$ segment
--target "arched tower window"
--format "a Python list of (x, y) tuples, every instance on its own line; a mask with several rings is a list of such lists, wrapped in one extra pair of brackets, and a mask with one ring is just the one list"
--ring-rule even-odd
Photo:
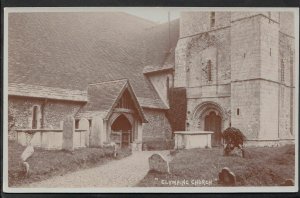
[(211, 12), (210, 15), (210, 26), (212, 29), (215, 25), (215, 12)]
[(207, 77), (208, 81), (212, 81), (212, 65), (211, 60), (208, 60), (207, 67)]

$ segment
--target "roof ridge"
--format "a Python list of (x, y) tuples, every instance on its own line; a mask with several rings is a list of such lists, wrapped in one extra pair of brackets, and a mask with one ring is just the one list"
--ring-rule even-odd
[(32, 84), (22, 83), (15, 83), (9, 82), (8, 85), (8, 87), (17, 86), (24, 86), (31, 87), (46, 88), (60, 90), (76, 91), (81, 92), (86, 92), (86, 90), (74, 89), (67, 88), (63, 88), (55, 86), (56, 87), (51, 86), (39, 85)]
[(89, 83), (88, 85), (95, 85), (109, 83), (121, 81), (125, 81), (123, 80), (129, 81), (129, 79), (127, 78), (120, 78), (122, 79), (118, 79), (105, 81), (93, 83)]

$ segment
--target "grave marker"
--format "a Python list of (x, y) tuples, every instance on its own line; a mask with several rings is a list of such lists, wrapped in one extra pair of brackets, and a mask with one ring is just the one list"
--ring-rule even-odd
[(164, 157), (159, 154), (153, 154), (153, 155), (149, 157), (149, 169), (152, 170), (163, 173), (170, 173), (169, 166), (169, 162), (163, 158)]
[(75, 121), (73, 117), (72, 116), (68, 116), (64, 119), (63, 126), (63, 141), (62, 148), (63, 150), (72, 151), (74, 150), (74, 145), (73, 141), (75, 130)]
[(227, 167), (224, 167), (219, 174), (219, 182), (224, 185), (227, 186), (235, 186), (236, 184), (236, 177), (234, 173)]

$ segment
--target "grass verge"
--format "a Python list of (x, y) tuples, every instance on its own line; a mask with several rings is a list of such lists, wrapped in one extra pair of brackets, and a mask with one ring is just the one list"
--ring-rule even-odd
[(47, 150), (36, 148), (33, 154), (27, 161), (29, 163), (30, 167), (29, 175), (26, 177), (24, 176), (21, 164), (21, 159), (20, 157), (25, 148), (26, 147), (22, 146), (14, 141), (9, 141), (8, 147), (8, 183), (10, 187), (18, 187), (18, 186), (47, 179), (53, 176), (61, 175), (81, 169), (86, 168), (94, 167), (98, 165), (103, 164), (111, 160), (118, 159), (131, 155), (131, 150), (121, 150), (117, 158), (113, 158), (113, 148), (110, 147), (106, 148), (85, 148), (77, 149), (72, 152), (63, 151), (59, 150)]
[(246, 148), (246, 155), (244, 159), (238, 156), (223, 156), (223, 151), (221, 148), (205, 149), (200, 149), (182, 150), (178, 152), (170, 163), (170, 170), (171, 174), (164, 174), (152, 171), (149, 171), (147, 175), (141, 180), (137, 186), (142, 187), (169, 187), (174, 186), (178, 187), (207, 186), (220, 186), (217, 181), (218, 179), (218, 174), (223, 167), (228, 167), (235, 173), (237, 181), (237, 186), (277, 186), (286, 179), (294, 179), (295, 173), (295, 149), (294, 145), (288, 145), (281, 147), (274, 147), (270, 148), (266, 147), (252, 148)]

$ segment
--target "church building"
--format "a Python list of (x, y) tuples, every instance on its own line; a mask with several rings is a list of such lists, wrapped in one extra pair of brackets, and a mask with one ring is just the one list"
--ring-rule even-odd
[[(82, 118), (89, 120), (90, 125), (89, 146), (101, 146), (105, 143), (114, 141), (114, 133), (122, 132), (122, 144), (126, 146), (138, 145), (139, 149), (171, 149), (173, 145), (173, 131), (212, 131), (212, 146), (222, 145), (222, 132), (229, 126), (241, 129), (247, 139), (247, 144), (262, 146), (293, 142), (295, 136), (294, 125), (294, 101), (295, 45), (293, 12), (182, 12), (179, 19), (161, 24), (120, 12), (49, 13), (8, 13), (8, 94), (9, 114), (15, 119), (14, 129), (61, 129), (63, 119), (70, 115), (74, 117), (76, 127)], [(15, 139), (15, 133), (11, 130), (9, 137)]]

